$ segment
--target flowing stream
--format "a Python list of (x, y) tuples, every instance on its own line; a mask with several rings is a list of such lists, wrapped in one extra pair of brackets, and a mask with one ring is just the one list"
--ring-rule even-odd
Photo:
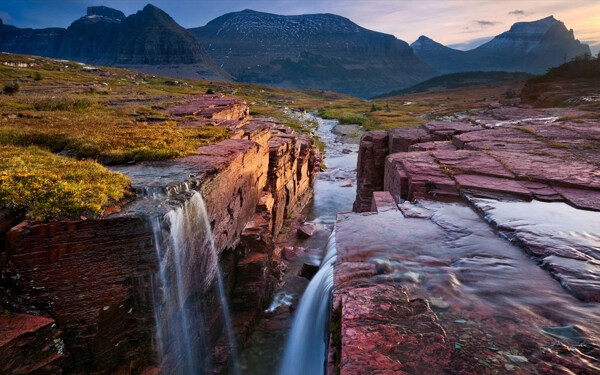
[(204, 202), (200, 194), (194, 191), (182, 205), (168, 212), (163, 218), (153, 216), (152, 221), (156, 253), (160, 268), (153, 286), (154, 310), (156, 325), (156, 342), (159, 354), (159, 363), (167, 363), (167, 368), (173, 368), (173, 373), (194, 375), (203, 374), (211, 369), (211, 353), (205, 338), (205, 317), (199, 300), (203, 293), (216, 285), (228, 347), (230, 347), (234, 370), (233, 374), (237, 373), (237, 357), (228, 306), (218, 261), (218, 256)]
[(329, 237), (326, 254), (318, 271), (309, 284), (303, 295), (296, 313), (286, 347), (279, 374), (286, 375), (323, 374), (327, 354), (331, 305), (331, 295), (333, 287), (333, 267), (337, 255), (335, 237), (335, 230)]
[[(300, 253), (289, 263), (289, 275), (284, 278), (286, 283), (282, 290), (277, 291), (267, 316), (254, 332), (242, 355), (242, 372), (247, 375), (298, 374), (323, 375), (327, 349), (330, 302), (333, 279), (333, 264), (335, 260), (335, 237), (332, 233), (338, 212), (351, 211), (356, 192), (356, 167), (358, 151), (357, 137), (353, 139), (354, 143), (345, 143), (348, 139), (340, 139), (333, 131), (338, 124), (337, 120), (325, 120), (310, 114), (296, 114), (303, 121), (316, 121), (318, 125), (316, 132), (325, 145), (325, 170), (317, 174), (313, 197), (303, 212), (306, 217), (306, 223), (315, 225), (318, 229), (314, 236), (307, 239), (298, 239), (295, 246), (308, 249), (305, 253)], [(322, 266), (306, 288), (296, 275), (305, 262)], [(290, 307), (299, 297), (301, 301), (296, 311), (290, 314)]]

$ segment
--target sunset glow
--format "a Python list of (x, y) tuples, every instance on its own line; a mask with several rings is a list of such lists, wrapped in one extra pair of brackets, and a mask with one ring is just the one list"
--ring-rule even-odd
[[(595, 55), (600, 49), (600, 2), (595, 0), (555, 1), (523, 1), (455, 0), (451, 1), (429, 0), (422, 1), (410, 0), (375, 0), (371, 1), (335, 0), (294, 2), (289, 0), (277, 1), (254, 0), (248, 1), (231, 0), (221, 1), (178, 1), (156, 0), (151, 2), (167, 12), (183, 27), (198, 27), (225, 13), (246, 9), (281, 14), (333, 13), (344, 16), (366, 28), (395, 35), (410, 44), (421, 35), (425, 35), (443, 44), (462, 49), (472, 48), (509, 29), (513, 23), (521, 21), (532, 21), (552, 15), (574, 31), (576, 38), (590, 46)], [(85, 0), (79, 1), (63, 1), (59, 3), (37, 0), (16, 1), (2, 0), (0, 4), (0, 16), (5, 23), (21, 27), (67, 27), (73, 20), (83, 15), (88, 6), (101, 4), (121, 10), (127, 15), (136, 12), (150, 0), (118, 1), (114, 0), (98, 1)]]

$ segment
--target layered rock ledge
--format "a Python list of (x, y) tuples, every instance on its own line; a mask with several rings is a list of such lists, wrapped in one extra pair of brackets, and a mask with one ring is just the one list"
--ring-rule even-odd
[[(168, 353), (159, 364), (153, 309), (153, 287), (159, 267), (151, 218), (161, 219), (172, 209), (183, 206), (193, 191), (199, 191), (204, 198), (228, 295), (231, 299), (238, 336), (243, 340), (258, 315), (267, 307), (273, 287), (280, 276), (280, 255), (273, 246), (272, 239), (281, 229), (284, 218), (300, 211), (310, 198), (316, 173), (320, 164), (320, 154), (309, 137), (298, 134), (273, 119), (252, 119), (247, 105), (239, 99), (209, 95), (196, 97), (165, 111), (183, 126), (212, 123), (230, 130), (231, 138), (217, 144), (201, 147), (193, 155), (176, 160), (141, 163), (111, 168), (130, 177), (138, 199), (110, 211), (102, 218), (41, 223), (24, 222), (3, 227), (6, 238), (1, 268), (14, 285), (14, 311), (33, 315), (7, 314), (12, 318), (26, 321), (32, 330), (32, 345), (11, 344), (20, 337), (18, 331), (13, 341), (1, 345), (13, 363), (25, 363), (54, 370), (39, 373), (140, 373), (146, 371), (168, 373), (173, 370), (181, 353)], [(218, 293), (213, 276), (200, 274), (197, 280), (187, 280), (192, 286), (184, 305), (186, 309), (203, 311), (205, 332), (194, 332), (192, 339), (205, 341), (207, 347), (215, 349), (210, 355), (214, 372), (226, 371), (230, 348), (223, 342), (224, 328)], [(35, 322), (41, 320), (40, 314), (53, 316), (52, 328)], [(65, 344), (61, 353), (54, 349), (56, 339)], [(40, 354), (32, 357), (29, 349), (44, 347)], [(198, 259), (197, 268), (201, 270), (202, 259)]]
[[(365, 134), (362, 139), (359, 155), (364, 164), (359, 166), (357, 197), (353, 208), (359, 212), (370, 211), (374, 192), (380, 189), (389, 192), (396, 202), (426, 199), (451, 202), (468, 201), (484, 216), (489, 218), (490, 207), (486, 207), (478, 198), (565, 203), (575, 208), (587, 211), (600, 211), (600, 158), (597, 151), (600, 147), (600, 126), (597, 121), (559, 119), (569, 113), (563, 110), (541, 110), (512, 107), (497, 107), (457, 121), (445, 122), (429, 122), (418, 128), (398, 128), (388, 132), (376, 131)], [(492, 223), (531, 254), (577, 297), (589, 301), (600, 302), (600, 289), (597, 284), (598, 274), (595, 268), (600, 260), (595, 244), (570, 236), (562, 236), (560, 241), (555, 238), (547, 239), (548, 231), (532, 230), (526, 235), (522, 223), (511, 224), (511, 218), (506, 218), (504, 223), (492, 219)], [(591, 237), (598, 238), (598, 227), (594, 232), (592, 227)], [(537, 218), (529, 223), (534, 225), (543, 219)], [(517, 213), (513, 221), (520, 218)]]
[(600, 124), (585, 114), (567, 109), (535, 109), (515, 107), (492, 106), (486, 110), (457, 116), (451, 121), (431, 121), (419, 127), (367, 132), (360, 141), (357, 194), (353, 213), (339, 214), (336, 226), (338, 256), (334, 271), (335, 287), (328, 373), (354, 374), (371, 373), (393, 374), (558, 373), (596, 373), (600, 367), (598, 319), (600, 296), (600, 158)]
[(418, 203), (390, 204), (391, 194), (384, 192), (374, 201), (378, 213), (339, 213), (336, 225), (337, 259), (334, 269), (333, 305), (328, 374), (418, 374), (571, 373), (592, 374), (600, 367), (598, 303), (582, 302), (570, 294), (544, 270), (536, 265), (520, 248), (502, 238), (465, 203), (445, 203), (422, 200)]

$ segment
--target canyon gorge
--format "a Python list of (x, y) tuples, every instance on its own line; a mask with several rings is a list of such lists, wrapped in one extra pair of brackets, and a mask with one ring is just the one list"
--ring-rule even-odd
[(335, 14), (280, 15), (249, 10), (227, 12), (202, 26), (185, 29), (160, 8), (149, 4), (131, 15), (103, 6), (94, 6), (67, 28), (28, 29), (0, 23), (0, 211), (0, 374), (234, 375), (599, 374), (600, 365), (600, 57), (591, 56), (589, 46), (553, 16), (513, 24), (509, 30), (468, 51), (452, 49), (423, 36), (410, 45), (392, 35), (371, 31)]

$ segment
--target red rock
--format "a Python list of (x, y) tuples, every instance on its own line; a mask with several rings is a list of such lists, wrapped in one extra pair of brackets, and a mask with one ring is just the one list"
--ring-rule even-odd
[(55, 321), (47, 317), (13, 313), (0, 313), (0, 373), (5, 374), (63, 374), (62, 366), (68, 357), (67, 351), (61, 337), (61, 333), (56, 327)]
[(584, 161), (579, 161), (567, 160), (545, 155), (529, 154), (501, 151), (490, 151), (491, 155), (503, 161), (519, 179), (527, 180), (531, 180), (557, 186), (569, 187), (587, 189), (600, 190), (600, 175), (596, 167)]
[(490, 193), (495, 196), (495, 194), (500, 195), (511, 195), (525, 199), (531, 199), (531, 192), (517, 181), (503, 178), (479, 175), (456, 175), (455, 178), (457, 183), (460, 187), (461, 191), (480, 196), (482, 195), (490, 197), (484, 193)]
[(411, 152), (409, 153), (403, 153), (391, 154), (386, 160), (386, 164), (384, 184), (384, 189), (390, 192), (393, 197), (398, 197), (408, 200), (412, 200), (419, 197), (424, 198), (428, 198), (438, 197), (442, 199), (450, 197), (455, 198), (457, 194), (454, 181), (445, 172), (442, 168), (428, 152)]
[(454, 134), (455, 135), (473, 131), (476, 131), (484, 129), (480, 125), (476, 125), (470, 122), (456, 122), (436, 121), (424, 123), (421, 127), (426, 130), (430, 133), (438, 140), (450, 140)]
[(396, 202), (390, 193), (386, 191), (382, 192), (373, 192), (373, 198), (372, 203), (371, 212), (375, 212), (379, 213), (389, 211), (398, 211), (398, 208)]
[(389, 136), (389, 153), (391, 154), (399, 152), (408, 152), (410, 146), (414, 144), (426, 142), (434, 141), (433, 137), (426, 129), (406, 127), (407, 128), (401, 128), (393, 129), (388, 132)]
[(295, 258), (296, 256), (296, 252), (294, 247), (292, 246), (287, 246), (283, 248), (283, 253), (284, 259), (289, 260), (291, 260)]
[(242, 99), (225, 97), (218, 95), (198, 95), (195, 99), (184, 104), (172, 107), (167, 109), (166, 113), (175, 116), (188, 116), (192, 115), (208, 119), (241, 120), (249, 116), (249, 108)]
[(317, 229), (315, 225), (309, 223), (303, 225), (297, 229), (297, 232), (300, 237), (307, 238), (312, 237), (315, 233)]
[[(72, 357), (71, 372), (128, 373), (134, 368), (143, 371), (170, 371), (178, 353), (169, 353), (160, 364), (153, 363), (157, 348), (153, 345), (154, 321), (151, 283), (158, 269), (152, 229), (145, 215), (166, 213), (170, 206), (159, 204), (157, 197), (135, 201), (100, 219), (29, 224), (25, 223), (9, 230), (2, 262), (10, 264), (10, 275), (19, 275), (19, 293), (27, 298), (27, 304), (44, 307), (58, 321), (67, 348)], [(141, 190), (169, 192), (171, 204), (180, 204), (188, 195), (180, 193), (188, 188), (200, 190), (205, 201), (222, 267), (226, 291), (233, 290), (232, 299), (239, 314), (235, 316), (235, 326), (247, 329), (270, 301), (270, 295), (282, 271), (281, 254), (273, 249), (272, 236), (278, 233), (284, 218), (299, 211), (310, 198), (320, 156), (310, 138), (296, 136), (292, 130), (270, 120), (248, 121), (247, 106), (240, 100), (215, 97), (203, 97), (167, 111), (174, 116), (192, 115), (227, 123), (239, 130), (239, 139), (229, 139), (215, 145), (200, 147), (197, 154), (176, 160), (143, 163), (115, 168), (131, 177), (134, 185)], [(206, 332), (194, 332), (205, 336), (208, 346), (215, 345), (222, 330), (222, 315), (209, 279), (201, 272), (186, 306), (202, 309), (206, 320)]]
[[(403, 289), (388, 285), (377, 285), (368, 287), (347, 289), (341, 299), (342, 316), (341, 320), (342, 338), (342, 351), (340, 369), (340, 374), (411, 374), (420, 373), (428, 367), (430, 373), (439, 373), (448, 363), (452, 350), (449, 345), (444, 330), (437, 322), (437, 318), (428, 307), (426, 302), (419, 300), (410, 301)], [(435, 370), (430, 367), (432, 362), (436, 364)]]
[(600, 191), (577, 189), (562, 187), (557, 186), (553, 189), (558, 193), (564, 198), (566, 202), (577, 208), (600, 211)]
[(410, 146), (408, 150), (409, 152), (416, 151), (437, 151), (446, 150), (453, 151), (457, 149), (450, 141), (435, 141), (431, 142), (426, 142), (414, 144)]
[(506, 167), (494, 158), (483, 152), (477, 151), (458, 150), (456, 151), (434, 151), (433, 155), (436, 159), (438, 163), (450, 169), (453, 175), (462, 174), (474, 174), (498, 177), (511, 179), (515, 177)]
[(384, 180), (384, 171), (385, 159), (388, 154), (388, 135), (387, 131), (379, 130), (365, 133), (361, 138), (357, 166), (357, 195), (353, 207), (353, 211), (358, 212), (365, 212), (370, 210), (371, 206), (372, 192), (383, 190)]

